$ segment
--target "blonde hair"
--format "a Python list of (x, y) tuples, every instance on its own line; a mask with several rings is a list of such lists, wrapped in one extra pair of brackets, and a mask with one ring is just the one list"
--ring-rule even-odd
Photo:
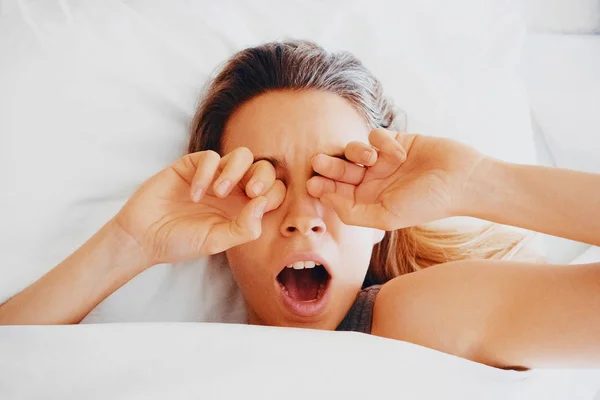
[(424, 226), (418, 226), (387, 232), (382, 242), (374, 247), (366, 280), (366, 285), (384, 283), (397, 276), (419, 270), (434, 265), (449, 262), (470, 259), (494, 259), (498, 260), (517, 259), (524, 261), (542, 261), (532, 249), (526, 247), (528, 240), (532, 236), (495, 224), (488, 224), (479, 228), (461, 229), (439, 228)]
[[(275, 90), (320, 90), (337, 94), (354, 106), (371, 128), (381, 127), (395, 129), (394, 122), (403, 117), (383, 94), (382, 85), (358, 59), (348, 52), (330, 53), (314, 43), (306, 41), (286, 41), (269, 43), (242, 50), (229, 59), (207, 88), (193, 122), (188, 152), (211, 150), (221, 153), (224, 128), (229, 118), (242, 104), (263, 93)], [(383, 283), (397, 276), (436, 264), (465, 259), (504, 259), (512, 257), (522, 247), (524, 235), (493, 225), (482, 228), (466, 231), (426, 227), (412, 227), (386, 233), (382, 241), (374, 247), (365, 284)]]

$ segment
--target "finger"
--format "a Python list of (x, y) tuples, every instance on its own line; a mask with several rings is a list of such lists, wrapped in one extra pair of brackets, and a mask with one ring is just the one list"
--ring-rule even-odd
[(371, 145), (379, 149), (379, 157), (382, 161), (396, 164), (404, 162), (406, 159), (406, 151), (400, 143), (398, 139), (400, 139), (401, 133), (389, 131), (383, 128), (376, 128), (369, 133), (369, 141)]
[(306, 185), (308, 193), (312, 196), (318, 198), (322, 197), (326, 193), (336, 193), (336, 181), (320, 176), (311, 177), (311, 178), (307, 181)]
[(313, 177), (307, 181), (307, 190), (310, 195), (317, 198), (322, 199), (327, 197), (327, 195), (333, 194), (337, 197), (343, 198), (347, 200), (346, 204), (354, 204), (356, 186), (336, 181), (322, 177)]
[(220, 162), (220, 157), (215, 151), (206, 151), (199, 157), (195, 175), (194, 176), (191, 187), (192, 198), (195, 203), (199, 202), (213, 180)]
[(284, 184), (281, 180), (276, 180), (271, 187), (264, 196), (268, 199), (268, 203), (265, 212), (269, 212), (279, 207), (283, 202), (285, 198), (286, 192), (286, 188)]
[(353, 198), (337, 193), (326, 193), (321, 198), (322, 203), (326, 206), (334, 209), (334, 210), (342, 222), (347, 225), (351, 225), (382, 229), (389, 230), (393, 230), (389, 226), (389, 219), (385, 217), (386, 213), (381, 204), (356, 204)]
[(344, 154), (345, 158), (349, 161), (366, 166), (372, 166), (377, 160), (377, 151), (367, 144), (362, 142), (357, 141), (353, 141), (348, 144), (345, 149)]
[(324, 154), (318, 154), (311, 160), (311, 164), (314, 171), (327, 178), (342, 182), (355, 185), (359, 184), (362, 180), (366, 172), (365, 168), (354, 163)]
[(253, 162), (253, 156), (249, 149), (240, 146), (221, 159), (219, 166), (222, 170), (220, 174), (213, 185), (213, 189), (217, 196), (222, 197), (226, 197), (234, 186), (238, 184)]
[(253, 198), (265, 194), (274, 185), (276, 178), (276, 173), (272, 164), (264, 159), (253, 164), (246, 173), (240, 182), (243, 187), (245, 187), (245, 191), (248, 197)]
[(261, 196), (253, 199), (246, 204), (236, 218), (228, 222), (224, 222), (216, 225), (211, 229), (206, 246), (209, 254), (214, 254), (256, 239), (259, 237), (262, 231), (262, 220), (268, 201), (265, 197)]
[(322, 177), (312, 177), (307, 183), (307, 189), (310, 195), (319, 198), (325, 206), (333, 208), (344, 224), (378, 228), (385, 228), (389, 226), (389, 220), (383, 216), (388, 214), (380, 204), (355, 204), (355, 194), (356, 186), (338, 182)]
[(206, 153), (214, 153), (214, 155), (219, 156), (216, 152), (210, 151), (201, 151), (193, 153), (189, 153), (175, 161), (170, 167), (184, 180), (191, 186), (195, 174), (198, 168), (198, 165), (201, 159), (206, 156)]

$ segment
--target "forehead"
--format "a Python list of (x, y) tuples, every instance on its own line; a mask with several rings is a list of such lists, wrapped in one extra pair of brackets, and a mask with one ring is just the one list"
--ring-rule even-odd
[(367, 141), (369, 130), (365, 121), (349, 102), (340, 96), (330, 93), (312, 90), (310, 91), (276, 91), (263, 94), (242, 105), (231, 117), (227, 123), (224, 132), (223, 153), (227, 154), (237, 147), (248, 147), (256, 157), (265, 156), (283, 156), (289, 161), (321, 152), (331, 154), (341, 153), (347, 144), (352, 141)]

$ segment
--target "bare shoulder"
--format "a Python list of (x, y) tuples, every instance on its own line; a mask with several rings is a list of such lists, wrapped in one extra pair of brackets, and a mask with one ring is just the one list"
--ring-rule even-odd
[[(596, 318), (600, 309), (600, 263), (580, 265), (551, 266), (531, 263), (483, 260), (472, 260), (443, 264), (393, 279), (383, 286), (375, 302), (372, 327), (372, 334), (414, 343), (490, 365), (508, 368), (527, 366), (555, 366), (563, 360), (572, 360), (585, 354), (596, 354), (592, 361), (600, 363), (600, 321)], [(570, 327), (559, 335), (555, 334), (557, 327)], [(596, 349), (596, 353), (590, 352), (586, 346)]]
[(543, 284), (549, 280), (539, 278), (560, 270), (541, 264), (484, 260), (470, 260), (442, 264), (396, 278), (387, 283), (382, 287), (375, 304), (372, 330), (373, 334), (414, 343), (473, 360), (480, 361), (489, 355), (484, 354), (492, 341), (503, 339), (493, 336), (500, 332), (506, 331), (506, 322), (517, 317), (524, 293), (530, 294), (544, 290)]
[(459, 356), (472, 359), (485, 333), (479, 325), (472, 322), (479, 318), (487, 320), (489, 309), (478, 309), (478, 304), (472, 301), (473, 297), (488, 303), (481, 296), (489, 297), (494, 295), (482, 290), (479, 276), (468, 273), (475, 267), (471, 261), (443, 264), (420, 271), (398, 277), (386, 283), (381, 289), (375, 303), (373, 318), (372, 333), (376, 335), (410, 342)]

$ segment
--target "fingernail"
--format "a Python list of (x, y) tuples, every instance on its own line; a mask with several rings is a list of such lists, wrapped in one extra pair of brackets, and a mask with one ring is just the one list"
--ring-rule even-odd
[(225, 196), (231, 186), (231, 182), (228, 180), (224, 180), (217, 186), (216, 191), (219, 195), (224, 196)]
[(370, 150), (366, 150), (363, 155), (363, 160), (367, 162), (370, 162), (372, 158), (372, 154), (373, 154)]
[(195, 203), (199, 202), (200, 198), (202, 197), (203, 189), (201, 188), (197, 188), (193, 191), (193, 194), (192, 198)]
[(264, 200), (255, 206), (254, 211), (254, 216), (257, 218), (261, 218), (263, 215), (267, 205), (267, 200)]
[(262, 182), (258, 181), (259, 182), (256, 182), (251, 186), (253, 193), (257, 196), (261, 194), (264, 188), (264, 184)]

